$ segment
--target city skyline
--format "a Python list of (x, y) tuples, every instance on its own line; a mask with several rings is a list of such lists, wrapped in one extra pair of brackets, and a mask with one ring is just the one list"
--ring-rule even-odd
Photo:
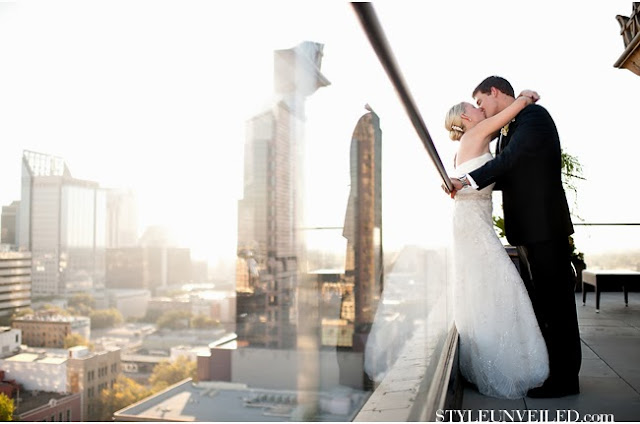
[[(165, 2), (128, 5), (126, 14), (111, 3), (0, 3), (0, 53), (7, 63), (0, 71), (3, 153), (0, 157), (1, 205), (19, 199), (19, 161), (24, 148), (66, 158), (76, 177), (99, 182), (101, 186), (134, 189), (140, 196), (140, 230), (157, 223), (171, 226), (183, 245), (193, 248), (195, 258), (206, 258), (213, 264), (221, 258), (233, 259), (236, 252), (236, 205), (242, 190), (242, 147), (247, 119), (268, 104), (272, 96), (272, 51), (291, 47), (305, 39), (325, 44), (323, 68), (333, 85), (308, 102), (306, 175), (309, 195), (306, 221), (309, 226), (339, 227), (348, 190), (348, 146), (351, 126), (369, 102), (380, 116), (382, 129), (390, 142), (385, 152), (385, 242), (394, 247), (445, 240), (450, 204), (440, 191), (438, 179), (348, 4), (330, 1), (317, 8), (291, 2), (251, 3), (252, 14), (235, 5), (217, 6), (198, 2), (176, 8)], [(544, 3), (534, 9), (504, 1), (481, 6), (466, 1), (461, 6), (407, 2), (403, 8), (384, 3), (373, 3), (448, 171), (455, 144), (449, 141), (441, 124), (446, 109), (461, 100), (470, 101), (470, 89), (487, 74), (498, 73), (510, 79), (517, 91), (526, 87), (538, 90), (557, 123), (565, 150), (581, 159), (587, 180), (579, 185), (578, 214), (588, 221), (637, 222), (628, 186), (610, 183), (615, 176), (627, 181), (638, 152), (625, 127), (634, 120), (633, 95), (624, 89), (635, 82), (633, 73), (612, 67), (624, 46), (615, 14), (629, 15), (632, 2), (616, 1), (585, 10), (579, 18), (563, 19), (582, 7), (576, 2), (561, 5)], [(592, 245), (633, 244), (631, 231), (612, 238), (593, 237)], [(337, 244), (337, 251), (344, 249), (338, 230), (322, 245)], [(318, 164), (332, 162), (330, 172)]]

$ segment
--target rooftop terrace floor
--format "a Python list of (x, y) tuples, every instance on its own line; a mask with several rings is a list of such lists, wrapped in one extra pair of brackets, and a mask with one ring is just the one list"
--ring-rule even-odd
[[(601, 296), (600, 313), (595, 313), (595, 296), (593, 292), (587, 292), (586, 306), (582, 304), (582, 293), (576, 293), (576, 301), (582, 344), (582, 365), (580, 373), (581, 394), (552, 399), (535, 399), (527, 397), (515, 400), (504, 400), (483, 396), (471, 387), (465, 387), (463, 394), (462, 411), (473, 411), (474, 417), (482, 411), (493, 411), (494, 417), (498, 419), (500, 411), (548, 411), (548, 419), (552, 421), (556, 417), (565, 417), (565, 422), (576, 418), (588, 420), (587, 414), (612, 414), (615, 421), (640, 421), (640, 292), (629, 292), (629, 306), (625, 306), (622, 292), (604, 292)], [(567, 419), (567, 410), (572, 411)]]

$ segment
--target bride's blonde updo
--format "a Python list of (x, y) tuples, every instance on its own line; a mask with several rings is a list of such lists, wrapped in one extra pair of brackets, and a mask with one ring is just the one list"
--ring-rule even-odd
[(445, 122), (445, 127), (449, 132), (449, 136), (452, 140), (457, 141), (461, 138), (464, 132), (463, 122), (461, 116), (465, 111), (465, 102), (460, 103), (455, 105), (450, 109), (446, 115)]

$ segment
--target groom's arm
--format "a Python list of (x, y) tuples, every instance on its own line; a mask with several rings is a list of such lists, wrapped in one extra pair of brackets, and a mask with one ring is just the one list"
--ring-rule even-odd
[(555, 125), (547, 111), (539, 105), (531, 105), (523, 110), (517, 117), (518, 125), (509, 143), (501, 153), (481, 167), (468, 174), (475, 188), (481, 189), (497, 181), (504, 175), (544, 147), (540, 143), (549, 138), (555, 130)]

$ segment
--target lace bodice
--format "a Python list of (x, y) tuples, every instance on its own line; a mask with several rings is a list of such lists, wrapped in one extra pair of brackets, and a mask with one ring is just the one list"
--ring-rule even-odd
[[(492, 154), (488, 152), (457, 165), (455, 172), (457, 176), (462, 176), (480, 167), (493, 158)], [(490, 196), (493, 188), (495, 184), (490, 184), (490, 185), (480, 190), (476, 190), (470, 187), (465, 188), (456, 194), (456, 199), (460, 194), (465, 195), (472, 195), (484, 197)]]

